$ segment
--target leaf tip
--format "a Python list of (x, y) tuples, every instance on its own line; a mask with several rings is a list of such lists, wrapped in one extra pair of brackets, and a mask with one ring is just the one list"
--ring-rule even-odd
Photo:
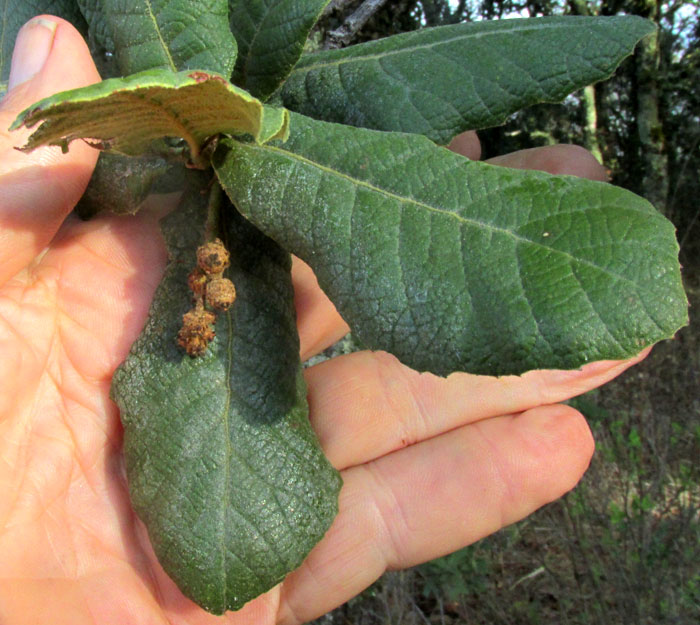
[(34, 108), (30, 108), (20, 113), (12, 123), (8, 129), (11, 132), (19, 129), (23, 126), (30, 127), (30, 126), (27, 122), (27, 118), (31, 117), (35, 113), (36, 109)]

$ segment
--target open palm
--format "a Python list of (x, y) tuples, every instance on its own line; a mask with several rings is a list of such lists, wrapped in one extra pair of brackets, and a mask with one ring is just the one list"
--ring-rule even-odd
[[(48, 60), (31, 80), (15, 81), (0, 110), (0, 509), (0, 622), (12, 625), (44, 623), (60, 624), (243, 623), (259, 625), (303, 622), (329, 610), (356, 594), (389, 568), (409, 566), (456, 549), (517, 520), (573, 487), (585, 469), (593, 449), (590, 433), (580, 414), (556, 403), (606, 382), (631, 363), (597, 363), (573, 372), (537, 372), (501, 379), (455, 374), (445, 379), (408, 370), (387, 354), (360, 352), (307, 369), (312, 423), (329, 458), (344, 476), (340, 513), (325, 539), (284, 583), (236, 613), (212, 617), (183, 596), (159, 567), (144, 528), (130, 507), (121, 454), (121, 429), (117, 407), (109, 399), (110, 378), (143, 326), (151, 298), (167, 260), (156, 221), (166, 208), (159, 205), (134, 217), (103, 216), (86, 223), (68, 215), (89, 179), (97, 153), (76, 142), (67, 156), (49, 148), (26, 155), (12, 149), (23, 142), (25, 135), (4, 133), (18, 112), (43, 96), (99, 80), (82, 38), (66, 23), (50, 17), (58, 27), (50, 35)], [(348, 331), (305, 264), (295, 262), (294, 277), (303, 359), (321, 350)], [(501, 164), (599, 176), (601, 172), (582, 151), (565, 147), (504, 156)], [(35, 25), (21, 32), (15, 60), (49, 36)], [(455, 148), (472, 156), (479, 147), (471, 134)]]

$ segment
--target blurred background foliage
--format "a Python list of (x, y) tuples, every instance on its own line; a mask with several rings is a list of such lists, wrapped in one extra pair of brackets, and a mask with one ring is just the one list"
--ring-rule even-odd
[[(685, 283), (691, 305), (691, 324), (674, 339), (658, 345), (644, 362), (605, 387), (570, 402), (588, 418), (598, 445), (590, 470), (575, 490), (523, 521), (469, 547), (407, 571), (389, 572), (363, 594), (315, 622), (319, 625), (431, 624), (500, 625), (697, 625), (700, 621), (700, 288), (700, 13), (697, 0), (532, 0), (388, 0), (384, 1), (332, 0), (314, 36), (320, 45), (355, 12), (372, 4), (371, 16), (352, 43), (431, 26), (478, 20), (553, 15), (640, 15), (657, 23), (657, 34), (644, 40), (610, 80), (572, 94), (563, 103), (536, 106), (514, 115), (505, 125), (479, 132), (484, 157), (555, 143), (573, 143), (587, 147), (605, 166), (612, 182), (646, 197), (676, 225)], [(353, 349), (350, 338), (334, 348), (343, 352)]]

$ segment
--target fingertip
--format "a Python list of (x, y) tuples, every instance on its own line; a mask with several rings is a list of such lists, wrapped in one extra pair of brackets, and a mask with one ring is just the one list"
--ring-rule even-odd
[(58, 24), (53, 47), (47, 63), (42, 71), (47, 77), (51, 76), (54, 82), (63, 85), (71, 85), (70, 88), (88, 85), (99, 81), (100, 77), (87, 44), (73, 24), (58, 17), (49, 17)]
[(606, 170), (589, 151), (580, 146), (568, 144), (561, 144), (527, 149), (489, 159), (490, 164), (519, 169), (543, 171), (555, 175), (571, 175), (592, 180), (604, 182), (608, 181), (608, 175)]
[(42, 81), (48, 84), (43, 88), (49, 91), (46, 95), (50, 95), (55, 92), (55, 88), (68, 89), (84, 86), (100, 81), (101, 78), (93, 60), (89, 49), (83, 37), (71, 23), (63, 19), (52, 16), (41, 16), (57, 22), (57, 26), (52, 49), (48, 59), (41, 72)]
[[(86, 43), (74, 26), (64, 19), (47, 14), (43, 14), (30, 19), (18, 32), (13, 53), (8, 96), (22, 87), (21, 94), (26, 106), (39, 99), (51, 95), (57, 91), (83, 86), (99, 81), (100, 77), (93, 61)], [(10, 101), (16, 101), (16, 96)]]
[(447, 147), (452, 151), (465, 157), (471, 160), (479, 160), (481, 157), (481, 144), (475, 131), (467, 131), (454, 137)]
[[(101, 80), (86, 43), (74, 26), (65, 20), (51, 15), (39, 15), (26, 23), (19, 31), (13, 54), (9, 90), (0, 104), (0, 139), (17, 115), (38, 101), (59, 92), (89, 85)], [(66, 157), (70, 161), (78, 154), (93, 165), (97, 157), (96, 151), (81, 143), (71, 144), (71, 154)], [(23, 162), (54, 160), (43, 156), (38, 158), (31, 154), (19, 160), (13, 159), (4, 159), (2, 170), (6, 172), (15, 168)], [(6, 137), (14, 147), (22, 146), (33, 129), (19, 128)]]
[(514, 421), (520, 433), (521, 462), (526, 465), (527, 471), (522, 471), (520, 475), (529, 477), (524, 489), (530, 492), (530, 501), (535, 502), (537, 507), (555, 500), (576, 486), (588, 468), (595, 450), (595, 445), (592, 433), (583, 415), (572, 407), (560, 404), (534, 408), (514, 417)]
[(315, 275), (310, 266), (297, 257), (293, 257), (292, 274), (295, 295), (294, 296), (300, 342), (300, 353), (303, 361), (319, 353), (339, 340), (349, 332), (349, 328), (338, 313), (334, 305), (320, 288)]

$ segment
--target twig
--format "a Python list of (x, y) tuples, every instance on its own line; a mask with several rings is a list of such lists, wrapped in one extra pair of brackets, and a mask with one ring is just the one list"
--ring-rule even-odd
[(335, 10), (342, 12), (346, 10), (348, 6), (354, 2), (354, 0), (331, 0), (324, 10), (322, 16), (325, 17)]
[(207, 210), (207, 216), (205, 228), (205, 242), (210, 242), (217, 238), (220, 234), (220, 212), (223, 193), (221, 187), (215, 180), (209, 190), (209, 198)]
[(386, 0), (365, 0), (344, 22), (339, 28), (329, 32), (324, 47), (326, 49), (334, 49), (342, 47), (350, 43), (355, 36), (369, 20), (386, 2)]
[(540, 566), (534, 570), (519, 579), (513, 584), (511, 585), (510, 590), (514, 590), (520, 584), (545, 572), (546, 570), (544, 566)]

